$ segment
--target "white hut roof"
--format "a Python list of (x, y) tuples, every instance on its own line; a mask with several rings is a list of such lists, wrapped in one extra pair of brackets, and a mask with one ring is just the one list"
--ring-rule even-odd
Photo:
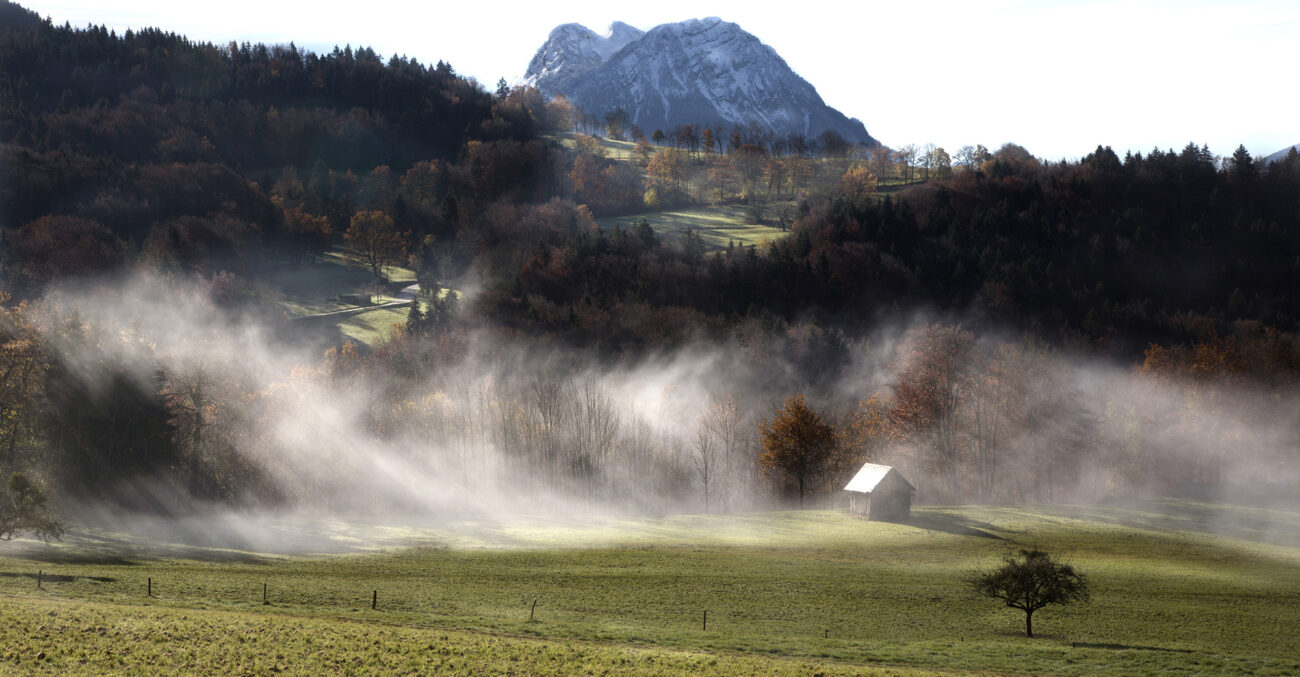
[[(845, 490), (863, 493), (871, 493), (891, 471), (895, 470), (890, 466), (869, 463), (865, 463), (844, 488)], [(899, 475), (899, 479), (910, 487), (909, 483)]]

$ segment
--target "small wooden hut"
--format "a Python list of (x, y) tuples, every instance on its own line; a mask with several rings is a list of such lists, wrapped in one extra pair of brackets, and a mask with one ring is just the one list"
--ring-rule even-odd
[(890, 521), (906, 521), (910, 516), (910, 505), (914, 488), (894, 467), (870, 463), (866, 463), (854, 476), (844, 488), (849, 497), (849, 511), (866, 516), (871, 520)]

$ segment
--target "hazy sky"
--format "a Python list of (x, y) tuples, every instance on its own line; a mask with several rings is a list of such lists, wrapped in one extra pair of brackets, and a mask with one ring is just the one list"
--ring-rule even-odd
[(172, 0), (17, 0), (42, 15), (80, 27), (92, 22), (116, 28), (157, 26), (205, 41), (289, 42), (322, 51), (336, 44), (370, 45), (383, 55), (403, 54), (431, 64), (441, 59), (490, 87), (501, 77), (517, 82), (554, 25), (575, 21), (602, 33), (616, 19), (641, 28), (697, 17), (716, 16), (736, 23), (770, 45), (834, 107), (865, 122), (869, 132), (889, 146), (933, 142), (950, 150), (978, 142), (994, 148), (1011, 140), (1048, 159), (1077, 158), (1103, 143), (1120, 151), (1184, 146), (1190, 140), (1227, 155), (1240, 143), (1256, 154), (1267, 154), (1300, 141), (1300, 89), (1294, 83), (1300, 37), (1300, 3), (1292, 0), (1211, 1), (959, 0), (762, 3), (663, 0), (647, 3), (578, 2), (364, 1), (229, 0), (195, 3)]

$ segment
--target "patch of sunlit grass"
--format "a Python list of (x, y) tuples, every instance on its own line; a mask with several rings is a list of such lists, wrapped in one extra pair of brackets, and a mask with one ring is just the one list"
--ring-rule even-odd
[(738, 246), (759, 245), (766, 241), (784, 237), (787, 233), (778, 227), (753, 223), (743, 206), (729, 205), (707, 205), (695, 207), (603, 218), (598, 220), (598, 224), (607, 231), (613, 228), (616, 224), (625, 229), (633, 228), (644, 218), (663, 240), (676, 240), (682, 237), (688, 229), (698, 231), (705, 245), (712, 249), (724, 249), (732, 241)]
[(394, 325), (404, 326), (409, 310), (404, 306), (377, 309), (341, 316), (338, 324), (339, 330), (345, 335), (361, 343), (372, 345), (389, 339)]

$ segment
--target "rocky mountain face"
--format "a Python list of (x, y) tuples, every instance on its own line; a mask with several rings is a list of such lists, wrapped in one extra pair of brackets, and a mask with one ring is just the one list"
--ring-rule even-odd
[(525, 75), (525, 83), (536, 87), (548, 98), (561, 93), (589, 114), (601, 116), (620, 107), (628, 112), (631, 122), (645, 131), (667, 130), (681, 124), (700, 124), (721, 127), (756, 124), (780, 135), (802, 134), (812, 139), (830, 129), (852, 143), (876, 144), (862, 123), (827, 106), (812, 85), (792, 71), (774, 50), (733, 23), (710, 18), (660, 25), (645, 33), (618, 21), (605, 37), (575, 23), (558, 26), (532, 60)]
[(614, 22), (606, 36), (600, 36), (590, 29), (574, 23), (560, 25), (551, 32), (547, 41), (531, 60), (525, 77), (527, 83), (539, 88), (549, 98), (562, 91), (572, 78), (597, 68), (622, 47), (644, 35), (643, 31), (621, 22)]

